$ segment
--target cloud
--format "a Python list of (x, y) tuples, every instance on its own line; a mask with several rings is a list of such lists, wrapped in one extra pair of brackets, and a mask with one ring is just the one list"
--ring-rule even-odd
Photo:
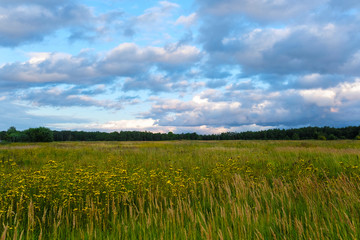
[(150, 95), (157, 95), (163, 93), (168, 93), (168, 92), (184, 94), (188, 93), (189, 88), (194, 91), (204, 86), (204, 82), (196, 82), (185, 80), (179, 79), (173, 76), (168, 76), (160, 74), (145, 74), (133, 78), (129, 78), (125, 79), (122, 89), (124, 92), (131, 91), (139, 91), (143, 90), (146, 91), (150, 91)]
[(206, 86), (209, 88), (217, 88), (225, 86), (227, 83), (227, 81), (223, 79), (219, 79), (217, 80), (213, 80), (207, 81)]
[(189, 27), (194, 24), (195, 24), (195, 23), (197, 19), (197, 14), (195, 13), (193, 13), (187, 16), (183, 16), (183, 15), (178, 18), (175, 23), (175, 25), (183, 25), (187, 27)]
[[(137, 15), (132, 15), (122, 10), (105, 11), (68, 0), (52, 1), (0, 0), (0, 46), (11, 49), (32, 42), (35, 49), (46, 49), (50, 47), (35, 44), (53, 34), (71, 41), (83, 40), (92, 42), (95, 50), (82, 50), (77, 54), (59, 52), (56, 45), (53, 52), (34, 52), (26, 53), (27, 60), (0, 63), (0, 100), (2, 105), (11, 102), (15, 112), (31, 119), (32, 115), (26, 113), (29, 109), (82, 107), (98, 111), (116, 111), (136, 104), (141, 110), (132, 111), (125, 121), (97, 119), (97, 123), (87, 123), (86, 129), (115, 130), (119, 128), (161, 131), (212, 132), (267, 128), (280, 126), (287, 127), (357, 123), (360, 116), (360, 86), (359, 82), (360, 66), (360, 19), (358, 15), (360, 8), (358, 1), (310, 0), (299, 1), (291, 0), (196, 0), (198, 8), (186, 13), (180, 4), (162, 1), (147, 9), (137, 9)], [(58, 123), (49, 120), (53, 126), (61, 127), (70, 126), (72, 121)], [(79, 48), (78, 44), (69, 46), (69, 52)], [(143, 119), (130, 120), (132, 114)], [(99, 39), (103, 40), (101, 46), (96, 44)], [(71, 126), (80, 128), (79, 122)], [(8, 123), (11, 116), (6, 114)], [(125, 42), (123, 32), (128, 37)], [(107, 50), (103, 50), (107, 46), (113, 46)], [(54, 43), (51, 37), (48, 44)], [(25, 103), (27, 108), (21, 109)]]
[(173, 128), (172, 132), (179, 133), (190, 133), (195, 132), (199, 134), (205, 134), (203, 135), (214, 134), (219, 134), (227, 132), (236, 132), (251, 131), (255, 131), (266, 130), (272, 128), (274, 128), (274, 126), (259, 126), (255, 124), (250, 124), (252, 125), (246, 125), (235, 127), (217, 127), (209, 126), (205, 125), (192, 127), (184, 126), (185, 127), (178, 126)]
[(32, 53), (30, 59), (26, 62), (20, 63), (18, 62), (6, 64), (0, 68), (0, 88), (6, 89), (27, 87), (43, 85), (47, 83), (66, 83), (83, 84), (96, 83), (101, 80), (105, 81), (107, 78), (97, 71), (95, 64), (94, 66), (96, 60), (79, 55), (77, 56), (73, 56), (69, 54), (61, 53)]
[(96, 16), (91, 8), (85, 5), (77, 4), (77, 2), (65, 1), (28, 1), (3, 1), (0, 10), (0, 40), (0, 46), (13, 47), (28, 43), (41, 41), (47, 36), (52, 34), (61, 29), (67, 30), (70, 34), (69, 39), (74, 40), (82, 39), (83, 40), (93, 40), (103, 37), (109, 31), (110, 25), (117, 21), (117, 19), (124, 14), (119, 11), (113, 11)]
[[(32, 106), (42, 106), (65, 107), (71, 107), (75, 106), (88, 107), (92, 106), (107, 109), (113, 109), (118, 110), (122, 108), (122, 103), (117, 101), (102, 99), (97, 99), (92, 96), (83, 93), (87, 91), (82, 91), (78, 89), (72, 87), (68, 88), (58, 87), (47, 87), (49, 88), (32, 89), (24, 91), (19, 94), (19, 98), (20, 100), (29, 102)], [(100, 91), (101, 93), (104, 91)]]
[(224, 38), (222, 44), (226, 47), (223, 53), (234, 58), (234, 62), (240, 65), (245, 74), (305, 74), (313, 73), (324, 74), (351, 74), (358, 65), (358, 59), (357, 55), (352, 55), (360, 48), (356, 43), (360, 40), (351, 34), (359, 27), (351, 26), (346, 26), (330, 24), (324, 25), (307, 25), (277, 29), (273, 28), (261, 29), (254, 29), (236, 38)]
[(333, 87), (344, 81), (348, 80), (348, 81), (352, 79), (352, 78), (336, 74), (327, 74), (311, 73), (309, 74), (299, 75), (287, 77), (285, 82), (280, 84), (283, 84), (275, 86), (278, 87), (290, 89), (294, 88), (297, 89), (309, 89), (328, 88)]
[(310, 11), (314, 10), (326, 2), (325, 0), (317, 0), (313, 1), (309, 0), (300, 1), (292, 0), (279, 1), (275, 0), (226, 0), (222, 1), (210, 0), (198, 0), (198, 2), (201, 7), (201, 12), (207, 14), (218, 16), (225, 16), (231, 14), (236, 15), (240, 14), (249, 18), (253, 20), (262, 22), (277, 21), (282, 21), (295, 18), (299, 16), (303, 15)]
[[(88, 107), (92, 106), (107, 109), (121, 109), (124, 104), (136, 104), (139, 100), (131, 101), (111, 100), (105, 95), (110, 88), (121, 90), (125, 92), (146, 90), (153, 94), (161, 92), (185, 92), (189, 89), (197, 89), (203, 84), (186, 80), (182, 74), (188, 72), (202, 57), (200, 50), (193, 46), (185, 45), (171, 45), (164, 47), (141, 47), (132, 43), (124, 43), (101, 55), (95, 54), (89, 50), (82, 51), (77, 55), (62, 53), (36, 52), (26, 53), (29, 59), (24, 62), (9, 63), (0, 67), (0, 92), (11, 91), (20, 97), (22, 101), (26, 101), (35, 106), (67, 107), (76, 106)], [(160, 70), (161, 72), (150, 73), (155, 69)], [(102, 98), (94, 96), (98, 94), (106, 96)], [(61, 87), (53, 87), (57, 85)]]
[(228, 16), (245, 18), (246, 20), (268, 25), (272, 23), (284, 23), (303, 22), (314, 18), (319, 20), (319, 16), (328, 18), (339, 17), (339, 14), (343, 14), (347, 11), (352, 10), (359, 10), (360, 6), (359, 2), (355, 0), (347, 0), (343, 1), (331, 0), (305, 0), (303, 1), (289, 0), (225, 0), (221, 1), (211, 0), (197, 0), (197, 2), (200, 7), (200, 11), (201, 15), (209, 15), (217, 17), (221, 17)]
[(96, 56), (85, 53), (81, 53), (76, 56), (64, 53), (29, 53), (30, 58), (28, 61), (20, 63), (18, 62), (5, 64), (0, 69), (0, 89), (10, 89), (15, 87), (22, 88), (20, 87), (40, 86), (45, 84), (64, 83), (80, 85), (85, 85), (103, 83), (109, 83), (117, 77), (127, 77), (144, 76), (151, 68), (156, 67), (169, 72), (184, 71), (188, 69), (201, 59), (201, 54), (200, 50), (193, 46), (183, 45), (175, 48), (147, 47), (141, 47), (132, 43), (124, 43), (106, 53), (104, 57)]
[(340, 1), (334, 0), (330, 0), (329, 3), (330, 6), (334, 9), (339, 9), (344, 11), (354, 9), (358, 9), (359, 11), (360, 5), (359, 1), (355, 0), (346, 0)]
[(226, 92), (218, 90), (205, 90), (201, 94), (194, 96), (192, 100), (184, 101), (177, 99), (154, 99), (151, 110), (143, 115), (144, 119), (150, 117), (154, 119), (158, 119), (159, 126), (193, 127), (200, 126), (205, 126), (213, 128), (224, 128), (228, 129), (255, 124), (258, 126), (274, 126), (293, 127), (310, 125), (315, 126), (323, 125), (350, 124), (355, 124), (360, 115), (360, 109), (358, 102), (360, 99), (360, 79), (350, 82), (342, 82), (335, 86), (324, 89), (310, 89), (306, 90), (286, 89), (278, 91), (274, 91), (254, 89), (243, 89), (237, 90), (231, 88)]
[(158, 126), (155, 119), (133, 119), (131, 120), (118, 120), (110, 121), (102, 123), (69, 123), (51, 124), (50, 126), (55, 128), (72, 130), (76, 130), (99, 131), (104, 131), (108, 132), (117, 131), (141, 131), (164, 132), (168, 132), (169, 128), (159, 127)]
[(160, 1), (158, 6), (147, 9), (146, 9), (142, 15), (136, 17), (135, 20), (137, 23), (144, 24), (154, 24), (168, 16), (174, 9), (179, 8), (179, 5), (171, 2), (165, 1)]
[(100, 124), (94, 125), (89, 125), (86, 127), (93, 128), (98, 128), (106, 130), (114, 129), (123, 130), (145, 130), (149, 128), (156, 127), (156, 121), (152, 119), (137, 119), (133, 120), (124, 120), (112, 121), (99, 125)]
[[(11, 96), (8, 96), (7, 98), (1, 101), (0, 116), (1, 116), (0, 127), (1, 130), (6, 130), (11, 126), (15, 126), (18, 130), (22, 130), (27, 129), (31, 127), (48, 126), (51, 124), (60, 123), (68, 123), (71, 116), (51, 116), (43, 114), (44, 115), (36, 115), (29, 113), (36, 108), (25, 104), (20, 104), (18, 100)], [(89, 121), (84, 118), (80, 119), (81, 118), (71, 117), (71, 122), (76, 123), (86, 123)]]
[(307, 103), (313, 103), (320, 107), (332, 106), (336, 105), (335, 99), (336, 95), (336, 93), (335, 92), (331, 90), (315, 89), (312, 89), (308, 90), (304, 90), (300, 91), (300, 94), (304, 99)]
[(23, 4), (9, 7), (0, 7), (0, 35), (2, 36), (0, 40), (0, 45), (7, 46), (17, 46), (24, 43), (40, 41), (46, 36), (53, 33), (57, 30), (63, 28), (76, 26), (83, 27), (94, 21), (94, 17), (91, 11), (87, 6), (71, 4), (57, 5), (27, 5)]
[(165, 133), (171, 132), (178, 133), (190, 133), (195, 132), (199, 134), (219, 134), (225, 132), (257, 131), (262, 130), (273, 128), (273, 126), (259, 126), (255, 124), (247, 125), (236, 127), (215, 127), (203, 125), (201, 126), (159, 126), (156, 120), (150, 118), (148, 119), (141, 119), (125, 120), (111, 121), (103, 123), (87, 123), (83, 124), (75, 123), (70, 123), (50, 124), (49, 127), (60, 129), (75, 130), (100, 131), (110, 132), (117, 131), (147, 131)]
[(350, 55), (346, 62), (345, 62), (340, 66), (339, 67), (339, 72), (345, 74), (351, 75), (358, 76), (360, 75), (360, 51), (359, 49), (355, 49), (352, 51), (354, 51), (352, 55)]
[(130, 91), (149, 90), (153, 92), (153, 93), (164, 92), (174, 90), (173, 87), (174, 85), (168, 77), (158, 74), (156, 75), (147, 75), (134, 78), (127, 78), (124, 83), (122, 90), (125, 91)]
[(48, 6), (52, 6), (52, 7), (65, 4), (71, 2), (68, 0), (34, 0), (30, 1), (26, 0), (1, 0), (1, 4), (4, 6), (8, 6), (27, 5), (35, 5)]
[[(295, 87), (290, 83), (304, 75), (318, 74), (332, 80), (333, 84), (339, 83), (334, 78), (342, 79), (358, 76), (360, 67), (359, 46), (359, 36), (353, 33), (359, 31), (359, 18), (353, 12), (359, 11), (359, 3), (352, 1), (347, 1), (343, 4), (337, 1), (318, 0), (314, 1), (296, 1), (288, 0), (284, 1), (244, 0), (207, 1), (197, 0), (200, 9), (197, 15), (201, 22), (200, 33), (198, 38), (207, 54), (207, 61), (202, 67), (204, 76), (210, 78), (228, 78), (232, 75), (222, 69), (229, 66), (238, 67), (242, 73), (241, 77), (262, 78), (264, 82), (279, 87)], [(341, 4), (342, 8), (336, 7)]]
[(166, 24), (163, 24), (171, 17), (173, 12), (181, 6), (178, 4), (166, 1), (160, 1), (157, 6), (152, 7), (144, 10), (143, 14), (137, 16), (131, 17), (123, 22), (124, 29), (123, 34), (128, 37), (132, 37), (138, 32), (144, 33), (145, 32), (149, 32), (159, 34), (163, 33), (159, 30), (164, 30)]
[(164, 48), (158, 47), (140, 47), (133, 43), (123, 43), (109, 52), (103, 61), (100, 62), (99, 65), (102, 71), (115, 75), (128, 76), (133, 76), (140, 72), (144, 72), (149, 71), (152, 66), (156, 66), (161, 69), (170, 71), (183, 70), (187, 69), (200, 60), (202, 56), (200, 50), (194, 46), (184, 45), (176, 47), (168, 47)]

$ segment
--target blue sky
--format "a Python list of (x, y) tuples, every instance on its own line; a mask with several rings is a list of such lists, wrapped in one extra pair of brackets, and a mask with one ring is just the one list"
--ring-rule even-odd
[(5, 130), (12, 126), (20, 130), (32, 127), (44, 126), (55, 129), (114, 131), (131, 130), (162, 132), (187, 132), (210, 133), (310, 126), (336, 126), (360, 125), (360, 2), (356, 0), (249, 0), (139, 1), (117, 0), (106, 1), (56, 0), (0, 0), (0, 129)]

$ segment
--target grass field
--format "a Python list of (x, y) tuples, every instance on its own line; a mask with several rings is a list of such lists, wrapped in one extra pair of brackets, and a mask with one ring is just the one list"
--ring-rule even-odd
[(360, 141), (227, 141), (121, 142), (77, 142), (34, 144), (16, 144), (0, 145), (0, 239), (213, 239), (360, 239), (360, 171), (359, 167)]

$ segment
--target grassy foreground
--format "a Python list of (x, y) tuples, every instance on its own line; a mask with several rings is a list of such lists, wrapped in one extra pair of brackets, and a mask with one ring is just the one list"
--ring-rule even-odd
[(174, 142), (70, 142), (64, 143), (0, 145), (0, 240), (9, 239), (360, 239), (360, 171), (359, 167), (360, 141), (224, 141), (218, 142), (178, 141)]

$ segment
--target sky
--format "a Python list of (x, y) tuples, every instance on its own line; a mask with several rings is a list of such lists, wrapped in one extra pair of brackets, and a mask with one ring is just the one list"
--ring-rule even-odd
[(360, 0), (182, 0), (164, 1), (142, 0), (133, 1), (127, 0), (0, 0), (0, 131), (14, 126), (19, 130), (42, 126), (57, 130), (112, 131), (193, 132), (204, 134), (261, 130), (273, 128), (295, 128), (309, 126), (324, 126), (341, 127), (360, 124)]

